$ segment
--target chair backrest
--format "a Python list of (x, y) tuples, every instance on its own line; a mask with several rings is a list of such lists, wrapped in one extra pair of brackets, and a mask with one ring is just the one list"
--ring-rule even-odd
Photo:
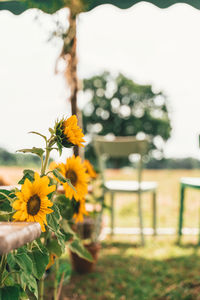
[(93, 141), (94, 148), (98, 158), (100, 170), (101, 170), (103, 178), (104, 180), (103, 172), (104, 174), (105, 166), (105, 157), (109, 157), (118, 158), (127, 157), (131, 154), (139, 154), (140, 158), (138, 164), (138, 181), (141, 181), (142, 163), (142, 156), (148, 153), (149, 147), (149, 142), (146, 140), (139, 140), (135, 138), (137, 137), (116, 137), (98, 136), (94, 136)]
[(131, 154), (138, 154), (143, 155), (147, 153), (148, 152), (149, 142), (146, 140), (139, 140), (135, 138), (137, 137), (111, 137), (111, 138), (104, 136), (94, 136), (93, 142), (96, 153), (101, 156), (102, 155), (106, 154), (112, 157), (118, 158), (121, 157), (127, 157)]

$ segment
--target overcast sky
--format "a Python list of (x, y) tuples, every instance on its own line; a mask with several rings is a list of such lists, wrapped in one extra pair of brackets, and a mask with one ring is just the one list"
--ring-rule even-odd
[[(200, 11), (183, 4), (176, 5), (168, 9), (162, 10), (150, 4), (141, 3), (127, 10), (121, 10), (109, 5), (102, 6), (88, 13), (80, 14), (78, 21), (78, 48), (79, 62), (78, 71), (80, 79), (106, 70), (117, 72), (119, 71), (132, 78), (138, 83), (145, 84), (152, 84), (156, 91), (162, 90), (169, 98), (173, 130), (171, 139), (167, 143), (165, 151), (166, 155), (179, 157), (188, 156), (200, 157), (197, 138), (200, 131), (200, 37), (199, 33), (200, 23)], [(7, 12), (0, 12), (0, 145), (12, 151), (20, 148), (41, 145), (38, 137), (32, 137), (26, 133), (31, 130), (45, 132), (45, 128), (52, 126), (56, 118), (65, 114), (70, 114), (69, 105), (66, 98), (66, 87), (62, 75), (56, 75), (54, 71), (56, 59), (61, 48), (61, 42), (48, 42), (49, 33), (51, 26), (51, 16), (46, 15), (40, 16), (40, 21), (34, 20), (35, 12), (31, 11), (19, 16), (14, 16)], [(65, 18), (66, 12), (59, 12), (60, 18)]]

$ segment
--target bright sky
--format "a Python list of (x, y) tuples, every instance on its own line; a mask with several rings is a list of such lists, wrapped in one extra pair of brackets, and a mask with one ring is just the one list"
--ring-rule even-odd
[[(141, 3), (127, 10), (121, 10), (109, 5), (102, 6), (88, 13), (80, 14), (78, 22), (78, 43), (79, 65), (79, 77), (83, 78), (100, 72), (104, 70), (119, 71), (132, 78), (137, 82), (143, 84), (147, 83), (152, 84), (155, 90), (162, 90), (167, 94), (170, 106), (173, 129), (172, 137), (167, 144), (165, 151), (166, 155), (179, 157), (188, 156), (200, 157), (200, 152), (198, 148), (198, 135), (200, 131), (200, 90), (199, 86), (200, 68), (200, 37), (199, 33), (200, 23), (200, 11), (186, 5), (180, 4), (164, 10), (159, 9), (150, 4)], [(12, 151), (21, 148), (33, 146), (40, 146), (40, 139), (27, 134), (27, 132), (33, 130), (45, 133), (45, 128), (52, 126), (56, 118), (65, 114), (70, 114), (69, 106), (66, 99), (66, 88), (62, 75), (54, 75), (55, 62), (60, 50), (61, 43), (47, 42), (51, 16), (44, 15), (40, 19), (42, 23), (35, 20), (33, 12), (27, 12), (17, 17), (7, 12), (0, 12), (0, 145)], [(65, 12), (60, 12), (59, 17), (63, 18)]]

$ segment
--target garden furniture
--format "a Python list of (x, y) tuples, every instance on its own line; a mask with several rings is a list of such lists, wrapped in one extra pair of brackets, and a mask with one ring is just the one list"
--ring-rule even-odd
[[(148, 153), (149, 146), (149, 142), (146, 140), (139, 140), (134, 137), (117, 137), (109, 139), (105, 136), (95, 136), (93, 140), (94, 146), (98, 159), (99, 165), (102, 175), (104, 191), (104, 197), (106, 193), (110, 193), (111, 199), (111, 234), (114, 235), (114, 197), (115, 193), (136, 193), (138, 196), (138, 210), (141, 240), (142, 245), (144, 245), (143, 221), (142, 206), (142, 194), (148, 192), (152, 192), (153, 208), (153, 223), (154, 235), (156, 235), (156, 195), (157, 183), (148, 181), (142, 181), (142, 161), (144, 155)], [(137, 181), (131, 180), (106, 180), (104, 174), (106, 167), (106, 160), (110, 157), (117, 159), (118, 158), (126, 158), (132, 154), (139, 154), (139, 160), (137, 166)]]
[[(180, 243), (182, 235), (183, 219), (184, 207), (185, 193), (185, 189), (188, 188), (200, 190), (200, 178), (194, 177), (185, 177), (180, 179), (180, 204), (179, 217), (178, 234), (178, 243)], [(199, 244), (200, 242), (200, 233), (199, 235)]]

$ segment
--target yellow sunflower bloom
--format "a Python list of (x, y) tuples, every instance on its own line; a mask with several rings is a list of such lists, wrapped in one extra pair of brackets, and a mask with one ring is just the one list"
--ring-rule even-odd
[(72, 115), (71, 117), (67, 119), (68, 120), (63, 119), (57, 122), (56, 122), (55, 126), (56, 138), (56, 142), (60, 151), (61, 154), (62, 152), (62, 147), (64, 147), (68, 148), (75, 145), (82, 147), (85, 145), (81, 144), (85, 142), (84, 138), (83, 140), (84, 135), (81, 128), (78, 125), (78, 121), (76, 115)]
[(77, 202), (77, 204), (75, 208), (75, 212), (73, 216), (73, 219), (74, 217), (76, 223), (79, 222), (83, 222), (84, 215), (86, 215), (87, 217), (88, 213), (86, 210), (85, 203), (85, 199), (80, 200), (82, 201)]
[(64, 127), (64, 134), (71, 144), (83, 147), (85, 146), (82, 143), (86, 141), (83, 139), (84, 135), (81, 128), (77, 125), (77, 120), (78, 122), (76, 115), (72, 115), (72, 116), (65, 121), (64, 121), (63, 125)]
[(92, 165), (89, 161), (90, 160), (84, 160), (84, 165), (86, 169), (86, 171), (92, 179), (95, 179), (97, 176), (97, 174), (94, 169)]
[(69, 183), (62, 183), (64, 188), (66, 197), (70, 199), (70, 200), (73, 198), (77, 201), (84, 198), (88, 191), (88, 185), (89, 177), (83, 164), (80, 157), (79, 156), (75, 157), (73, 154), (73, 156), (67, 159), (65, 165), (64, 163), (58, 164), (58, 166), (59, 170), (64, 177), (70, 179), (73, 186), (75, 187), (76, 191), (73, 190), (68, 184)]
[(49, 208), (54, 204), (48, 199), (47, 195), (55, 191), (56, 187), (55, 185), (49, 186), (49, 179), (47, 176), (41, 177), (38, 173), (34, 173), (34, 181), (32, 182), (27, 179), (25, 181), (21, 188), (21, 191), (16, 193), (17, 199), (12, 205), (17, 212), (13, 215), (14, 221), (19, 221), (36, 222), (40, 223), (42, 231), (44, 232), (45, 228), (44, 224), (47, 224), (46, 218), (46, 214), (49, 214), (53, 212), (53, 210)]
[(58, 167), (58, 163), (57, 163), (54, 161), (50, 163), (49, 166), (49, 170), (51, 171), (57, 168)]

